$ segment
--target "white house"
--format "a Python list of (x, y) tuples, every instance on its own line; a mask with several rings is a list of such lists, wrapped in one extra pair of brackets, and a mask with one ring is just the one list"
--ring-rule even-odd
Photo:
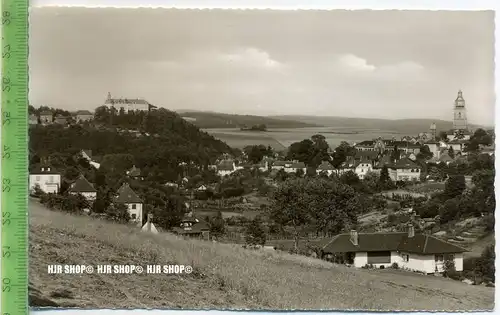
[(393, 181), (401, 181), (399, 180), (408, 181), (416, 181), (420, 180), (421, 170), (421, 166), (407, 158), (403, 158), (392, 164), (388, 166), (389, 170), (389, 175)]
[(359, 233), (353, 230), (349, 233), (337, 235), (322, 249), (323, 255), (325, 258), (331, 257), (338, 262), (351, 264), (358, 268), (367, 265), (373, 265), (373, 267), (380, 268), (381, 266), (389, 267), (396, 262), (399, 268), (426, 273), (427, 274), (444, 271), (444, 264), (447, 259), (453, 260), (457, 271), (463, 271), (463, 253), (468, 251), (467, 250), (439, 239), (431, 235), (415, 234), (413, 226), (410, 225), (407, 233), (394, 232), (386, 233)]
[(360, 161), (355, 164), (354, 172), (357, 174), (360, 179), (364, 179), (365, 175), (373, 170), (373, 166), (371, 162), (367, 160), (362, 160), (364, 161)]
[(97, 196), (97, 191), (91, 183), (82, 175), (80, 175), (70, 186), (68, 192), (75, 195), (80, 194), (85, 197), (88, 201), (95, 201)]
[(274, 170), (277, 170), (284, 169), (286, 165), (290, 165), (294, 162), (288, 161), (274, 161), (272, 164), (271, 168)]
[(50, 166), (39, 166), (34, 168), (30, 171), (29, 180), (29, 189), (32, 193), (37, 185), (43, 192), (48, 193), (58, 193), (60, 189), (61, 181), (61, 174), (57, 170)]
[(290, 173), (295, 173), (299, 170), (302, 170), (304, 173), (304, 175), (306, 171), (306, 167), (305, 163), (296, 161), (295, 162), (287, 163), (284, 168), (285, 172)]
[(222, 177), (231, 174), (237, 170), (237, 168), (234, 162), (235, 161), (229, 160), (223, 160), (225, 161), (221, 161), (217, 166), (217, 171), (218, 175)]
[(143, 202), (141, 198), (132, 190), (128, 183), (124, 183), (117, 191), (117, 195), (114, 202), (123, 204), (127, 207), (131, 217), (131, 221), (136, 222), (142, 227), (143, 217)]
[(327, 161), (323, 161), (318, 167), (316, 171), (318, 173), (316, 174), (321, 174), (323, 172), (327, 174), (329, 176), (336, 171), (332, 164)]

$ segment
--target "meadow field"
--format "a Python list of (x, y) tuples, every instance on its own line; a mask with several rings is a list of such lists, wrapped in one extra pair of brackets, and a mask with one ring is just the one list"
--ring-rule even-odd
[(400, 138), (409, 134), (402, 134), (395, 131), (375, 129), (364, 129), (344, 127), (343, 128), (329, 127), (308, 127), (304, 128), (289, 128), (269, 129), (265, 132), (259, 132), (243, 131), (233, 128), (202, 129), (217, 138), (225, 142), (232, 147), (238, 148), (242, 148), (249, 145), (256, 145), (261, 144), (270, 146), (277, 150), (283, 150), (289, 147), (292, 143), (306, 139), (316, 134), (322, 134), (332, 148), (337, 147), (342, 141), (353, 142), (359, 142), (365, 140), (371, 140), (378, 137), (389, 138), (393, 137)]
[[(182, 239), (167, 233), (147, 234), (129, 226), (116, 224), (105, 221), (48, 210), (35, 201), (30, 200), (30, 257), (29, 274), (31, 306), (98, 308), (137, 308), (204, 309), (208, 308), (227, 309), (308, 309), (377, 310), (381, 311), (402, 310), (470, 311), (475, 310), (492, 310), (494, 302), (494, 288), (468, 285), (454, 280), (394, 270), (368, 270), (348, 268), (317, 259), (268, 250), (246, 250), (237, 245)], [(47, 264), (74, 264), (95, 265), (100, 264), (153, 265), (177, 264), (190, 265), (194, 269), (192, 273), (175, 275), (163, 274), (47, 274)]]

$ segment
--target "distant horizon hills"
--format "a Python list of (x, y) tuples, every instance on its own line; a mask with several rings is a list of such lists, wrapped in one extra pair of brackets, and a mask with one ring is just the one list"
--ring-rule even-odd
[[(421, 118), (386, 119), (378, 118), (362, 118), (331, 116), (297, 115), (271, 115), (267, 116), (231, 114), (227, 114), (213, 111), (175, 110), (180, 116), (193, 118), (190, 122), (201, 128), (237, 128), (243, 125), (248, 125), (265, 124), (269, 128), (294, 128), (323, 127), (343, 129), (364, 130), (388, 130), (403, 134), (417, 134), (421, 132), (428, 132), (432, 123), (436, 124), (437, 132), (449, 130), (453, 128), (453, 122), (441, 119)], [(494, 126), (481, 125), (477, 124), (469, 124), (469, 128), (474, 130), (478, 128), (489, 129), (494, 129)]]

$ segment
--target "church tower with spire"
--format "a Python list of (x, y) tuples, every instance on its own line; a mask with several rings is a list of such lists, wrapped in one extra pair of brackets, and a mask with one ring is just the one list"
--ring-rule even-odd
[(459, 89), (458, 93), (454, 106), (454, 110), (453, 129), (456, 130), (467, 130), (467, 123), (466, 112), (465, 101), (463, 97), (461, 89), (460, 91)]

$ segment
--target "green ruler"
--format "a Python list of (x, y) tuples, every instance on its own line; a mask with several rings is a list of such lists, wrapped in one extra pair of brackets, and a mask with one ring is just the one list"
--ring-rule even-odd
[(2, 57), (2, 66), (1, 70), (2, 80), (1, 105), (2, 116), (1, 137), (1, 150), (2, 154), (1, 169), (2, 192), (1, 197), (1, 254), (0, 258), (1, 268), (1, 315), (7, 315), (28, 314), (28, 122), (28, 0), (2, 0), (1, 7), (2, 23), (1, 27), (2, 35), (1, 51)]

